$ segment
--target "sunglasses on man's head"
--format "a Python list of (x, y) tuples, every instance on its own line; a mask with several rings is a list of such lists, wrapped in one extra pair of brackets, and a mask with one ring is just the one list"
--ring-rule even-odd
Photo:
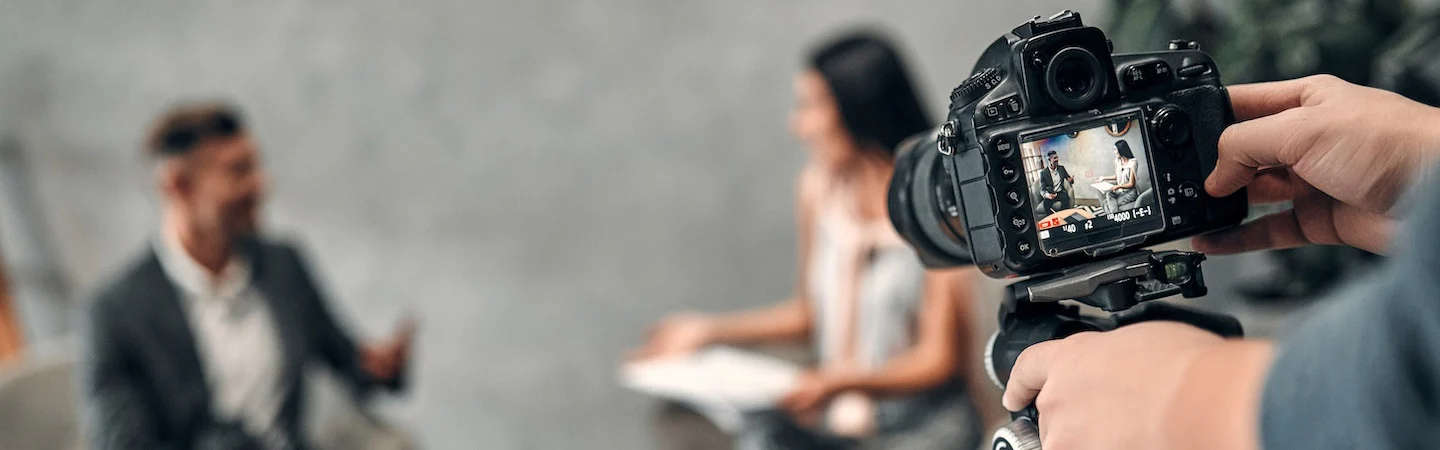
[(226, 138), (235, 136), (240, 132), (241, 126), (239, 118), (229, 113), (219, 113), (214, 115), (208, 121), (178, 127), (166, 134), (163, 139), (162, 153), (171, 154), (178, 154), (187, 152), (192, 149), (205, 138)]

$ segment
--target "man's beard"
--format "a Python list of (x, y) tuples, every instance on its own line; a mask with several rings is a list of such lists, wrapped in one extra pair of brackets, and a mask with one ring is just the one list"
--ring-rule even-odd
[(258, 199), (249, 199), (233, 206), (224, 223), (228, 235), (232, 240), (253, 237), (259, 233), (260, 223), (260, 207)]

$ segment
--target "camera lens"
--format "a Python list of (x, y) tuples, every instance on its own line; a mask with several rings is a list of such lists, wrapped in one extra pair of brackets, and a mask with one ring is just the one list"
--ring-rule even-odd
[(1089, 51), (1080, 47), (1065, 47), (1050, 58), (1045, 70), (1045, 86), (1046, 92), (1054, 102), (1063, 108), (1071, 110), (1082, 110), (1088, 108), (1100, 98), (1105, 88), (1106, 72), (1097, 58)]
[(972, 264), (968, 242), (962, 222), (958, 216), (960, 209), (949, 174), (944, 168), (934, 131), (901, 142), (898, 148), (895, 170), (887, 193), (888, 211), (891, 221), (899, 234), (914, 247), (923, 263), (930, 268), (953, 267)]

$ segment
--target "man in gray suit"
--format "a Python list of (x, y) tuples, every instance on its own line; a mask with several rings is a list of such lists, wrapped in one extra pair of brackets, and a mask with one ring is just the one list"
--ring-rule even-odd
[(377, 388), (400, 390), (410, 347), (411, 326), (404, 326), (393, 340), (375, 345), (358, 345), (330, 313), (302, 256), (292, 247), (258, 238), (258, 211), (266, 188), (256, 149), (235, 108), (209, 103), (177, 106), (160, 119), (145, 145), (155, 164), (155, 179), (163, 205), (161, 233), (123, 274), (103, 288), (90, 306), (80, 375), (91, 444), (94, 449), (306, 449), (300, 423), (303, 393), (302, 371), (307, 362), (322, 362), (353, 387), (358, 398)]

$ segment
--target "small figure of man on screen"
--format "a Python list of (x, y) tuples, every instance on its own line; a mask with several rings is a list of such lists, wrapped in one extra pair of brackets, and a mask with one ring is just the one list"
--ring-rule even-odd
[(1048, 163), (1047, 170), (1041, 172), (1041, 193), (1045, 200), (1042, 205), (1053, 213), (1072, 208), (1072, 201), (1069, 193), (1065, 188), (1065, 183), (1074, 183), (1074, 179), (1068, 172), (1064, 166), (1060, 165), (1057, 151), (1052, 150), (1047, 152)]

